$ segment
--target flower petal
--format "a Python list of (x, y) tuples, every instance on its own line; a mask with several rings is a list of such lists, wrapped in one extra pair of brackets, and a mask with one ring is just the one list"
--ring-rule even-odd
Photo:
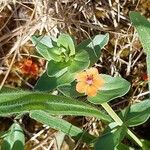
[(86, 82), (87, 77), (87, 73), (84, 71), (80, 73), (77, 73), (76, 77), (74, 78), (78, 80), (76, 81), (81, 81)]
[(87, 95), (90, 96), (96, 96), (97, 92), (98, 89), (94, 86), (92, 85), (90, 86), (88, 86), (86, 92)]
[(98, 69), (93, 67), (87, 70), (86, 71), (87, 75), (93, 75), (94, 76), (99, 74), (98, 71)]
[(78, 82), (76, 85), (76, 90), (80, 93), (85, 93), (88, 86), (89, 85), (85, 83), (87, 82)]
[(99, 76), (94, 76), (93, 80), (93, 84), (96, 88), (100, 89), (104, 84), (104, 79)]

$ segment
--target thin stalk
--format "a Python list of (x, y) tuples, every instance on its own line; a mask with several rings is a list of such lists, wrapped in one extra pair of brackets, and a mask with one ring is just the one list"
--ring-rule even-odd
[[(101, 104), (102, 106), (106, 111), (118, 125), (120, 126), (124, 123), (123, 122), (119, 117), (114, 111), (108, 104), (109, 103), (105, 103)], [(128, 129), (127, 128), (127, 132), (130, 137), (141, 147), (143, 146), (142, 142), (140, 140), (133, 132)]]
[[(149, 55), (147, 51), (146, 64), (147, 62), (147, 70), (148, 78), (148, 82), (149, 92), (150, 90), (150, 53)], [(150, 98), (150, 93), (149, 96)]]

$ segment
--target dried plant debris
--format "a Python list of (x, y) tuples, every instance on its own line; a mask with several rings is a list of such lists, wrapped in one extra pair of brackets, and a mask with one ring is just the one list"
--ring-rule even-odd
[[(130, 101), (128, 97), (122, 97), (122, 103), (115, 102), (114, 108), (119, 109), (134, 101), (142, 99), (145, 95), (141, 95), (147, 90), (147, 82), (145, 56), (137, 34), (131, 25), (129, 18), (129, 11), (137, 10), (148, 18), (150, 18), (150, 0), (41, 0), (1, 0), (0, 3), (0, 81), (1, 83), (0, 88), (6, 85), (30, 89), (32, 90), (38, 78), (44, 70), (46, 65), (44, 60), (37, 57), (35, 49), (31, 43), (30, 38), (33, 34), (41, 35), (43, 34), (51, 35), (55, 37), (64, 32), (76, 37), (77, 43), (87, 38), (100, 33), (110, 33), (110, 40), (107, 46), (103, 49), (102, 56), (96, 64), (97, 67), (101, 72), (113, 75), (119, 75), (129, 80), (132, 84), (132, 91), (127, 96), (134, 98)], [(55, 135), (57, 132), (46, 126), (41, 127), (37, 122), (33, 122), (31, 120), (28, 122), (23, 121), (26, 133), (26, 150), (35, 150), (56, 149), (57, 145), (55, 141)], [(104, 126), (101, 122), (95, 120), (90, 123), (89, 132), (98, 134), (98, 131), (102, 131)], [(83, 144), (82, 144), (71, 141), (81, 149), (91, 149)], [(83, 123), (82, 127), (87, 126), (88, 119), (82, 118)], [(0, 121), (1, 126), (5, 129), (4, 125), (6, 120), (3, 122), (4, 117)], [(67, 147), (64, 143), (62, 147)], [(25, 119), (29, 119), (27, 115)], [(65, 144), (69, 141), (65, 140)], [(64, 150), (69, 148), (61, 148)], [(75, 122), (76, 118), (72, 120)]]

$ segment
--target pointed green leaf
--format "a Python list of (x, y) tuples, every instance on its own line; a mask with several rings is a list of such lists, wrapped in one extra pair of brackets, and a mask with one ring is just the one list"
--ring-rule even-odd
[[(61, 53), (60, 49), (57, 47), (51, 47), (53, 48), (48, 48), (48, 53), (51, 58), (52, 59), (56, 61), (56, 62), (60, 62), (62, 60)], [(45, 57), (45, 59), (46, 59), (46, 58)]]
[(150, 39), (150, 22), (143, 16), (139, 14), (141, 13), (137, 12), (130, 12), (130, 18), (133, 24), (137, 30), (137, 31), (139, 35), (140, 41), (141, 41), (145, 51), (147, 54), (150, 54), (150, 41), (149, 43)]
[(71, 64), (68, 68), (69, 72), (75, 73), (75, 72), (83, 70), (87, 68), (88, 68), (89, 64), (90, 64), (89, 57), (88, 53), (84, 50), (81, 50), (77, 52)]
[[(150, 116), (150, 99), (149, 99), (142, 101), (139, 103), (134, 104), (130, 106), (130, 107), (125, 114), (125, 116), (123, 116), (125, 124), (130, 127), (134, 126), (138, 126), (138, 125), (142, 124), (148, 120)], [(126, 110), (125, 108), (122, 112), (123, 115)]]
[(115, 147), (119, 145), (123, 139), (126, 133), (126, 128), (125, 126), (122, 126), (118, 127), (112, 130), (111, 131), (104, 134), (98, 139), (95, 145), (95, 150), (101, 150), (99, 149), (106, 150), (115, 150)]
[(78, 93), (76, 90), (76, 82), (73, 82), (69, 85), (67, 85), (59, 86), (58, 89), (62, 94), (68, 97), (76, 98), (80, 96), (84, 96), (84, 94)]
[(75, 77), (75, 73), (71, 73), (68, 71), (66, 72), (61, 76), (57, 78), (57, 87), (64, 85), (71, 85), (69, 84), (75, 80), (75, 79), (74, 75)]
[(77, 45), (76, 49), (79, 50), (83, 49), (87, 51), (89, 54), (90, 60), (90, 64), (91, 62), (90, 66), (94, 65), (98, 60), (99, 59), (101, 54), (101, 50), (108, 42), (109, 38), (109, 34), (104, 34), (106, 35), (97, 35), (80, 43), (81, 44)]
[(68, 135), (77, 139), (81, 139), (83, 141), (88, 143), (92, 142), (95, 138), (95, 137), (91, 135), (79, 128), (64, 120), (59, 118), (50, 116), (51, 115), (46, 112), (42, 111), (34, 111), (30, 112), (30, 117), (36, 120), (53, 128), (61, 131)]
[(48, 93), (38, 92), (20, 91), (16, 92), (6, 93), (1, 93), (0, 96), (0, 115), (3, 116), (4, 116), (16, 113), (27, 112), (34, 110), (44, 110), (48, 111), (51, 115), (69, 115), (84, 116), (88, 116), (95, 117), (99, 119), (104, 119), (102, 120), (110, 121), (111, 120), (109, 116), (101, 112), (97, 109), (90, 105), (74, 99), (69, 98), (62, 96), (52, 95)]
[(46, 72), (41, 75), (41, 76), (38, 80), (34, 87), (34, 90), (43, 91), (49, 91), (55, 89), (57, 86), (57, 78), (55, 77), (50, 77), (46, 74), (48, 73)]
[(75, 48), (74, 43), (71, 37), (67, 34), (61, 34), (58, 38), (57, 42), (58, 46), (58, 47), (62, 47), (61, 46), (65, 48), (66, 48), (66, 49), (68, 52), (69, 56), (71, 56), (75, 54)]
[(57, 45), (56, 41), (57, 43), (57, 39), (53, 37), (46, 35), (42, 36), (32, 36), (31, 39), (34, 45), (38, 45), (36, 44), (40, 43), (50, 48), (55, 47), (53, 46), (57, 46)]
[(59, 62), (61, 59), (62, 59), (60, 53), (61, 55), (61, 52), (59, 48), (55, 46), (51, 45), (53, 44), (53, 42), (51, 38), (46, 36), (47, 37), (41, 37), (37, 38), (36, 36), (32, 36), (32, 39), (31, 39), (34, 45), (35, 45), (38, 52), (40, 54), (47, 60), (48, 60), (48, 61), (52, 59)]
[(15, 123), (10, 127), (9, 131), (10, 130), (7, 134), (7, 136), (5, 137), (3, 142), (1, 146), (1, 150), (24, 150), (25, 140), (24, 134), (22, 129), (19, 124)]
[(52, 60), (48, 62), (47, 72), (48, 76), (52, 77), (56, 76), (54, 77), (58, 77), (64, 74), (67, 70), (67, 68), (69, 64), (66, 62), (57, 62), (53, 60)]
[[(130, 18), (137, 31), (139, 35), (139, 37), (145, 52), (146, 52), (147, 57), (146, 58), (147, 67), (148, 77), (150, 77), (150, 23), (144, 16), (140, 15), (140, 13), (136, 12), (130, 12)], [(149, 78), (148, 82), (149, 88), (150, 91), (150, 78)]]
[(53, 90), (60, 86), (67, 85), (68, 85), (75, 80), (74, 79), (75, 74), (69, 73), (68, 71), (66, 72), (62, 75), (56, 78), (57, 77), (49, 77), (47, 74), (47, 72), (43, 73), (42, 75), (37, 82), (34, 88), (35, 90), (42, 91), (48, 91)]
[(129, 91), (130, 87), (130, 83), (124, 79), (120, 77), (112, 77), (108, 75), (101, 74), (100, 76), (104, 79), (105, 84), (104, 85), (99, 91), (95, 97), (88, 97), (88, 101), (90, 101), (92, 103), (97, 104), (101, 104), (105, 102), (108, 102), (118, 97), (120, 97), (124, 95)]

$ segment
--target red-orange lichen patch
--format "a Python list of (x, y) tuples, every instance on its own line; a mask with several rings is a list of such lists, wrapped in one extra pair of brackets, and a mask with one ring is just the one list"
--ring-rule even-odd
[(37, 64), (35, 63), (30, 59), (24, 59), (26, 60), (22, 60), (24, 61), (19, 64), (19, 68), (20, 68), (22, 73), (28, 75), (32, 75), (33, 76), (38, 75), (38, 73), (39, 69)]
[(146, 73), (142, 75), (142, 79), (145, 81), (148, 81), (150, 79)]

